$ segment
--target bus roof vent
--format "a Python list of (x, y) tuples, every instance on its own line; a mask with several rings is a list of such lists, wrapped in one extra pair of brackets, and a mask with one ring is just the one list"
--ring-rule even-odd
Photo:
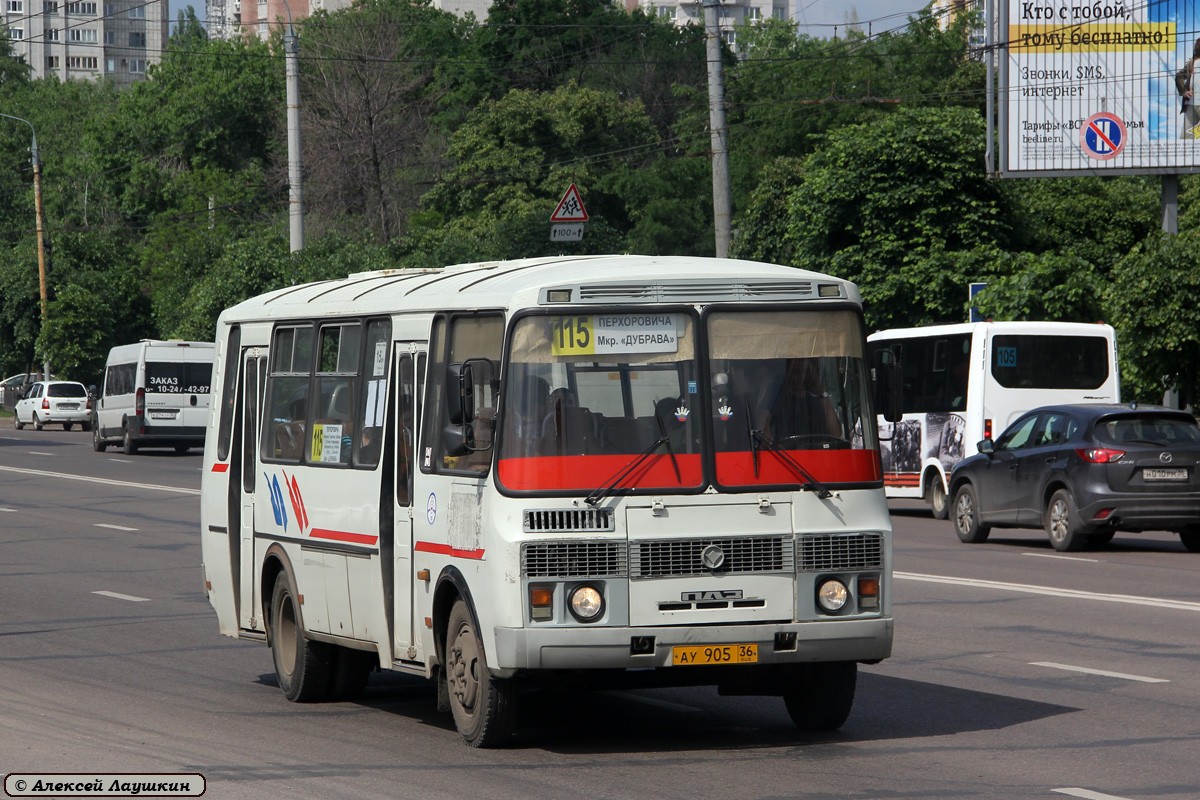
[(589, 303), (688, 302), (754, 301), (796, 300), (813, 298), (815, 294), (813, 283), (807, 280), (789, 281), (746, 281), (718, 282), (680, 280), (638, 284), (618, 283), (581, 285), (576, 295), (579, 302)]

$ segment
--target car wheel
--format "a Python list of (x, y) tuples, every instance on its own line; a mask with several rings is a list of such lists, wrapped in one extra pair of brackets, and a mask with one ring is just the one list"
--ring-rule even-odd
[(69, 422), (65, 422), (64, 421), (63, 426), (64, 431), (69, 431), (73, 428), (73, 423)]
[(1082, 550), (1087, 540), (1086, 535), (1080, 532), (1075, 508), (1070, 492), (1065, 489), (1058, 489), (1052, 496), (1045, 511), (1044, 520), (1045, 529), (1055, 550), (1062, 552), (1069, 552)]
[(24, 427), (24, 423), (20, 420), (18, 412), (14, 411), (14, 426), (16, 430), (22, 430)]
[(947, 519), (949, 515), (949, 501), (941, 476), (935, 475), (929, 491), (929, 499), (934, 519), (943, 520)]
[(41, 431), (44, 427), (44, 424), (39, 417), (36, 412), (33, 412), (32, 417), (32, 422), (35, 430)]
[(972, 484), (964, 483), (957, 491), (954, 503), (954, 522), (956, 534), (961, 542), (968, 543), (981, 543), (987, 540), (990, 532), (990, 526), (982, 525), (980, 521), (977, 496)]
[(92, 424), (93, 442), (93, 450), (96, 452), (105, 452), (107, 445), (102, 436), (98, 423), (93, 425)]
[(124, 432), (123, 443), (123, 452), (127, 455), (132, 455), (137, 454), (138, 446), (131, 436), (131, 435), (127, 427)]
[(1185, 548), (1190, 552), (1200, 552), (1200, 527), (1190, 527), (1180, 531), (1180, 539)]

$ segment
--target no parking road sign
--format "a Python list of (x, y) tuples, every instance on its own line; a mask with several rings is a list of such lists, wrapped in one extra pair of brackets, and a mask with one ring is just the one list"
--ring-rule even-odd
[(1096, 160), (1108, 160), (1118, 155), (1124, 147), (1126, 140), (1126, 128), (1124, 122), (1114, 114), (1107, 112), (1103, 112), (1091, 115), (1086, 121), (1081, 132), (1081, 146), (1088, 156)]

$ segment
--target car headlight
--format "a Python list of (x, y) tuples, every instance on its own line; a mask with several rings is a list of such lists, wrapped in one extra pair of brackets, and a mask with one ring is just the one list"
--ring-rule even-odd
[(599, 589), (591, 585), (585, 584), (575, 587), (571, 592), (568, 599), (568, 606), (573, 616), (581, 622), (592, 622), (599, 618), (604, 612), (604, 601), (603, 596)]
[(836, 579), (828, 579), (819, 586), (817, 596), (820, 607), (827, 613), (835, 613), (841, 610), (849, 600), (849, 592), (844, 583)]

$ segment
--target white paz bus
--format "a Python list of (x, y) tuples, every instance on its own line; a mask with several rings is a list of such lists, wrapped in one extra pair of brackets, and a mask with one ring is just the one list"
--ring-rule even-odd
[(879, 418), (884, 478), (888, 497), (926, 498), (939, 520), (948, 516), (947, 477), (957, 462), (977, 453), (977, 442), (998, 435), (1021, 414), (1038, 406), (1060, 403), (1120, 402), (1117, 348), (1113, 327), (1103, 324), (1013, 321), (969, 323), (886, 330), (869, 335), (868, 344), (873, 359), (886, 350), (900, 364), (903, 419), (893, 424)]
[(837, 728), (851, 712), (858, 663), (877, 663), (892, 652), (891, 531), (883, 487), (859, 293), (848, 281), (794, 269), (736, 260), (612, 256), (550, 258), (363, 274), (275, 291), (226, 310), (218, 323), (213, 413), (205, 447), (201, 521), (204, 585), (223, 634), (270, 644), (281, 690), (294, 702), (351, 698), (375, 668), (413, 673), (437, 681), (439, 701), (469, 745), (495, 746), (513, 731), (521, 686), (717, 685), (725, 695), (780, 695), (797, 726), (814, 731)]

